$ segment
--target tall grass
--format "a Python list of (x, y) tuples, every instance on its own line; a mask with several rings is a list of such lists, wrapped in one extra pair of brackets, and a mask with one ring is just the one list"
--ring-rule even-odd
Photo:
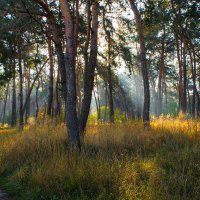
[(143, 199), (148, 200), (200, 199), (200, 122), (179, 118), (175, 119), (167, 118), (160, 118), (152, 121), (150, 130), (144, 130), (141, 121), (131, 121), (112, 125), (108, 124), (90, 125), (87, 128), (82, 151), (80, 154), (68, 151), (66, 143), (67, 137), (65, 125), (60, 123), (52, 122), (38, 123), (27, 128), (22, 132), (18, 132), (0, 140), (0, 173), (3, 177), (7, 177), (8, 187), (13, 184), (19, 186), (21, 195), (20, 199), (32, 199), (38, 200), (42, 199), (51, 200), (109, 200), (113, 199), (126, 200)]

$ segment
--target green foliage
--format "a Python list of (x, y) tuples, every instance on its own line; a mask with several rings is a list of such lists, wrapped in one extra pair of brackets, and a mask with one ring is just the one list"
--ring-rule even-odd
[(164, 104), (163, 109), (163, 114), (165, 115), (169, 115), (174, 117), (178, 116), (179, 111), (178, 104), (175, 100), (172, 99), (168, 101), (167, 104)]
[[(100, 111), (100, 121), (110, 122), (109, 121), (109, 112), (110, 112), (109, 108), (105, 106), (101, 106)], [(120, 123), (125, 121), (126, 120), (124, 115), (119, 109), (115, 109), (114, 112), (114, 118), (115, 122)], [(88, 120), (89, 123), (97, 123), (98, 115), (97, 111), (96, 113), (95, 111), (94, 113), (90, 114)]]

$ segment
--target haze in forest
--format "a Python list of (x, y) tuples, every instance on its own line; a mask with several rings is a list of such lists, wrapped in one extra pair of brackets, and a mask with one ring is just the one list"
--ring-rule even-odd
[(192, 200), (199, 199), (200, 180), (200, 124), (199, 120), (200, 110), (200, 39), (200, 2), (191, 0), (186, 1), (174, 0), (113, 0), (109, 1), (91, 0), (0, 0), (0, 198), (28, 200), (82, 200), (158, 199), (179, 199)]

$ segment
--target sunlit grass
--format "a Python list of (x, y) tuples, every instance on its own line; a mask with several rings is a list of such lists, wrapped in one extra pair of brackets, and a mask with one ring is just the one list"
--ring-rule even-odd
[[(44, 199), (48, 200), (95, 199), (101, 200), (117, 199), (121, 200), (148, 199), (154, 200), (189, 199), (199, 199), (200, 191), (200, 122), (180, 117), (176, 119), (160, 117), (161, 118), (152, 120), (150, 130), (144, 130), (141, 120), (112, 124), (90, 124), (88, 125), (81, 153), (69, 152), (67, 148), (67, 135), (65, 125), (51, 120), (39, 123), (33, 123), (22, 132), (16, 132), (5, 139), (0, 141), (0, 172), (4, 177), (8, 177), (8, 182), (20, 185), (24, 199)], [(6, 134), (6, 131), (14, 131), (16, 130), (2, 129), (2, 134)]]

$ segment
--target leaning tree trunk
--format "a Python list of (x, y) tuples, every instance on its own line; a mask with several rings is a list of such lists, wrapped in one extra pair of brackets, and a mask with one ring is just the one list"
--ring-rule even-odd
[(80, 150), (81, 146), (80, 145), (80, 136), (79, 131), (77, 114), (76, 107), (76, 85), (75, 64), (75, 56), (74, 31), (74, 27), (72, 18), (70, 14), (69, 5), (65, 0), (59, 0), (63, 17), (64, 17), (65, 26), (65, 30), (67, 39), (67, 43), (66, 48), (67, 48), (66, 63), (66, 78), (67, 82), (66, 83), (67, 87), (67, 91), (66, 112), (67, 128), (68, 132), (68, 143), (71, 149), (72, 148), (77, 148)]
[(139, 40), (140, 45), (141, 63), (142, 73), (143, 77), (144, 91), (144, 102), (143, 113), (143, 117), (144, 127), (149, 127), (150, 125), (150, 119), (149, 115), (150, 105), (150, 92), (149, 85), (148, 70), (146, 56), (146, 52), (144, 36), (143, 31), (141, 17), (137, 8), (135, 4), (135, 0), (129, 0), (131, 7), (132, 11), (133, 10), (135, 18), (137, 29)]
[(92, 97), (92, 93), (94, 85), (94, 75), (95, 69), (97, 62), (97, 53), (98, 49), (97, 49), (98, 29), (98, 1), (94, 1), (93, 3), (92, 10), (92, 22), (91, 39), (90, 52), (90, 56), (88, 65), (85, 66), (84, 77), (84, 94), (81, 111), (80, 124), (80, 128), (81, 134), (84, 132), (86, 125), (90, 109), (90, 106)]

